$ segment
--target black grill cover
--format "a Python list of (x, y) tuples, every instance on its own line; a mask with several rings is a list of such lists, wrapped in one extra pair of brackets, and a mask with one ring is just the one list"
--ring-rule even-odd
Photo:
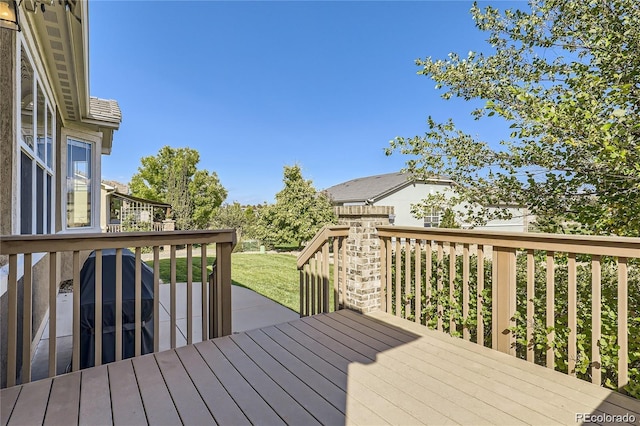
[[(95, 254), (93, 251), (83, 265), (80, 275), (80, 368), (94, 367), (95, 355)], [(102, 253), (102, 307), (103, 311), (102, 328), (102, 364), (115, 361), (115, 297), (116, 249), (104, 249)], [(122, 262), (122, 359), (133, 357), (135, 353), (135, 256), (129, 249), (123, 249)], [(142, 315), (141, 350), (144, 355), (153, 352), (154, 343), (153, 318), (153, 270), (142, 261), (141, 268), (142, 300), (141, 299)]]

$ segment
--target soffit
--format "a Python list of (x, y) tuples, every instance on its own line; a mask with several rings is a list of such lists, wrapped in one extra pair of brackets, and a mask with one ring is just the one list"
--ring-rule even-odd
[[(86, 35), (86, 8), (84, 2), (78, 2), (70, 1), (71, 11), (66, 11), (64, 5), (55, 2), (53, 6), (47, 6), (44, 13), (37, 8), (35, 12), (21, 10), (21, 17), (28, 22), (29, 27), (33, 29), (33, 33), (37, 46), (38, 54), (41, 59), (56, 99), (60, 114), (65, 124), (69, 122), (80, 122), (87, 112), (88, 89), (87, 58), (88, 53)], [(29, 7), (29, 3), (25, 2), (23, 7)]]

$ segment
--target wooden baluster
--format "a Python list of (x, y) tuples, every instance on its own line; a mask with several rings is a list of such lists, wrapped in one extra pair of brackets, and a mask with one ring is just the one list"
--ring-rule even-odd
[(9, 257), (9, 271), (7, 295), (8, 301), (8, 318), (7, 325), (8, 329), (7, 340), (7, 388), (16, 385), (17, 361), (17, 322), (18, 317), (17, 300), (17, 255), (11, 254)]
[(405, 272), (404, 295), (404, 318), (408, 319), (410, 314), (411, 308), (411, 302), (408, 296), (411, 292), (411, 248), (410, 239), (406, 237), (405, 242)]
[(432, 241), (428, 239), (425, 243), (425, 296), (426, 300), (425, 307), (427, 314), (425, 320), (425, 325), (429, 326), (428, 325), (429, 320), (431, 319), (432, 299), (432, 285), (431, 281), (432, 275)]
[(32, 253), (24, 253), (24, 260), (23, 287), (23, 334), (22, 343), (23, 347), (22, 352), (22, 385), (31, 381), (31, 353), (32, 331), (32, 287), (33, 283), (32, 276)]
[(187, 298), (186, 302), (187, 306), (187, 344), (193, 344), (193, 278), (192, 251), (192, 245), (188, 243), (186, 247), (187, 249), (187, 290)]
[(135, 356), (140, 356), (142, 352), (141, 335), (142, 337), (142, 289), (141, 270), (142, 266), (141, 255), (141, 248), (136, 246), (135, 253), (135, 274), (134, 278), (135, 292), (135, 316), (134, 320), (135, 324), (134, 335), (134, 344)]
[(628, 292), (627, 259), (620, 256), (617, 263), (618, 269), (618, 340), (618, 390), (624, 393), (624, 387), (629, 383), (628, 370), (629, 355), (628, 352)]
[(177, 347), (177, 333), (176, 329), (177, 325), (177, 314), (176, 289), (177, 285), (176, 274), (176, 246), (171, 244), (170, 253), (170, 344), (172, 349)]
[(122, 257), (123, 249), (119, 247), (116, 251), (116, 287), (115, 314), (116, 318), (115, 343), (115, 360), (119, 362), (122, 358), (122, 295), (123, 291), (122, 286), (123, 285), (122, 280)]
[(443, 306), (440, 300), (441, 295), (443, 291), (443, 275), (444, 271), (443, 258), (443, 253), (444, 249), (443, 242), (437, 242), (437, 291), (438, 295), (437, 312), (437, 331), (443, 331), (443, 321), (444, 311)]
[(526, 357), (527, 361), (534, 362), (535, 358), (535, 348), (533, 331), (534, 333), (534, 320), (535, 306), (534, 302), (535, 296), (535, 266), (534, 251), (530, 249), (531, 250), (527, 250), (527, 291), (526, 295), (527, 301), (527, 313), (526, 336), (527, 346), (526, 353), (527, 351)]
[(576, 258), (575, 253), (568, 253), (568, 326), (569, 330), (568, 341), (568, 352), (567, 356), (568, 368), (568, 375), (575, 377), (576, 373), (577, 349), (577, 281)]
[(153, 246), (153, 283), (154, 289), (153, 306), (154, 318), (154, 352), (159, 352), (160, 332), (160, 302), (159, 304), (160, 296), (159, 284), (160, 278), (159, 261), (159, 254), (160, 246)]
[(329, 281), (330, 268), (329, 267), (329, 244), (327, 241), (323, 246), (322, 251), (323, 273), (322, 271), (323, 279), (323, 312), (328, 313), (330, 304)]
[(202, 242), (201, 247), (201, 309), (202, 337), (202, 341), (208, 340), (209, 338), (208, 324), (210, 311), (211, 307), (208, 307), (208, 294), (207, 287), (208, 289), (207, 252), (207, 244)]
[(469, 279), (470, 273), (469, 248), (469, 244), (463, 244), (463, 283), (462, 281), (463, 288), (463, 338), (466, 340), (470, 340), (470, 332), (468, 326), (466, 325), (469, 315)]
[(484, 249), (483, 245), (477, 245), (477, 292), (476, 296), (477, 310), (477, 344), (484, 346), (484, 318), (483, 314), (484, 300), (483, 296), (484, 288)]
[(401, 316), (401, 301), (402, 297), (401, 290), (401, 269), (402, 265), (401, 258), (401, 243), (400, 238), (396, 237), (395, 267), (395, 316)]
[(74, 251), (73, 254), (73, 327), (73, 335), (72, 339), (73, 343), (72, 356), (72, 371), (78, 371), (80, 368), (80, 255), (79, 251)]
[(344, 309), (347, 305), (346, 293), (347, 283), (347, 274), (346, 276), (347, 268), (347, 256), (346, 252), (347, 244), (347, 239), (344, 237), (340, 237), (341, 253), (341, 286), (342, 302), (342, 306)]
[[(555, 327), (555, 322), (554, 318), (555, 314), (555, 310), (554, 306), (555, 300), (555, 278), (554, 255), (554, 251), (548, 251), (546, 259), (546, 275), (547, 279), (546, 300), (546, 327), (549, 328)], [(555, 369), (555, 361), (554, 350), (552, 346), (552, 343), (555, 337), (555, 333), (552, 329), (547, 335), (547, 340), (548, 348), (546, 351), (546, 368)]]
[(455, 243), (450, 243), (449, 246), (449, 304), (450, 302), (449, 311), (449, 333), (457, 332), (457, 327), (455, 319), (453, 314), (454, 308), (457, 302), (455, 295), (456, 262), (456, 248)]
[(414, 321), (419, 324), (421, 323), (421, 314), (422, 310), (421, 299), (422, 280), (421, 261), (422, 254), (421, 247), (421, 240), (416, 240), (415, 245), (415, 289), (414, 296), (415, 304)]
[(49, 255), (49, 305), (49, 354), (49, 366), (48, 364), (49, 377), (54, 377), (57, 373), (57, 342), (56, 338), (57, 334), (57, 271), (57, 264), (58, 252), (50, 252)]
[(387, 238), (385, 243), (386, 245), (386, 264), (387, 272), (385, 285), (386, 293), (386, 312), (390, 314), (393, 312), (392, 295), (393, 292), (392, 287), (393, 284), (392, 279), (392, 254), (393, 250), (391, 238)]
[(334, 311), (339, 310), (341, 305), (339, 290), (339, 252), (338, 254), (339, 246), (339, 237), (334, 237), (332, 242), (333, 246), (332, 246), (334, 262), (333, 279), (334, 306)]
[(94, 326), (94, 340), (95, 346), (94, 361), (94, 365), (98, 366), (102, 364), (102, 337), (103, 309), (103, 296), (102, 273), (103, 267), (102, 250), (95, 250), (95, 262), (94, 266), (95, 286)]
[(598, 386), (602, 385), (602, 378), (601, 374), (602, 370), (600, 348), (599, 344), (601, 337), (601, 256), (592, 256), (592, 320), (591, 371), (592, 383), (597, 384)]

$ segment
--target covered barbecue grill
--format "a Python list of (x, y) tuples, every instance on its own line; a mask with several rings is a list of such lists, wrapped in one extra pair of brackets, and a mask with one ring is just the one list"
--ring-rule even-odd
[[(95, 265), (96, 255), (93, 251), (83, 265), (80, 276), (80, 368), (94, 367), (95, 355)], [(116, 249), (104, 249), (102, 253), (102, 364), (115, 361), (115, 328), (116, 323), (115, 308), (116, 280)], [(135, 353), (135, 256), (129, 249), (122, 249), (122, 359), (133, 357)], [(141, 354), (153, 353), (154, 343), (153, 316), (153, 299), (154, 295), (153, 270), (142, 261), (141, 270), (142, 298), (141, 303), (142, 319), (141, 342)]]

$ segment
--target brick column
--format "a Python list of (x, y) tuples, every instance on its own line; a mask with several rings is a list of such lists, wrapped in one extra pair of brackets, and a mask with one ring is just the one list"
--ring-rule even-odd
[(346, 307), (361, 312), (371, 312), (381, 309), (381, 278), (380, 271), (381, 265), (380, 240), (377, 233), (377, 226), (384, 225), (389, 225), (389, 215), (394, 213), (394, 208), (390, 206), (343, 206), (335, 208), (339, 225), (348, 225), (350, 228), (347, 240), (346, 283)]

